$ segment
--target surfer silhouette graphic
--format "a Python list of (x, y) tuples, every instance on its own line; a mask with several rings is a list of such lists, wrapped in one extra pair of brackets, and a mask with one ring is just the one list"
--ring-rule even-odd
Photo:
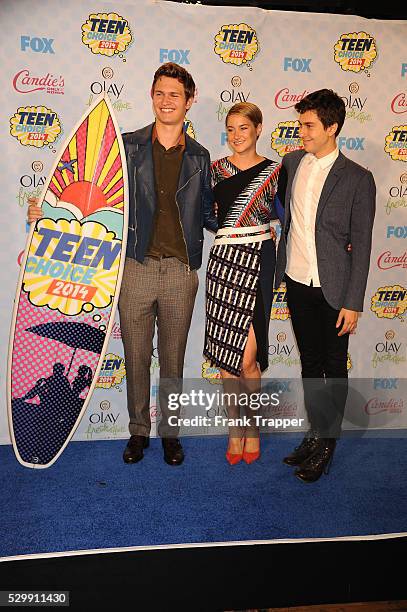
[(84, 399), (80, 398), (80, 394), (88, 387), (89, 387), (92, 381), (92, 370), (89, 366), (85, 365), (81, 365), (78, 369), (77, 375), (73, 381), (71, 390), (73, 397), (73, 401), (83, 403)]
[(64, 364), (58, 362), (53, 365), (53, 374), (47, 378), (42, 377), (38, 379), (34, 386), (23, 396), (22, 400), (31, 399), (37, 396), (40, 398), (40, 405), (52, 403), (70, 395), (71, 389), (68, 379), (64, 374), (65, 370)]

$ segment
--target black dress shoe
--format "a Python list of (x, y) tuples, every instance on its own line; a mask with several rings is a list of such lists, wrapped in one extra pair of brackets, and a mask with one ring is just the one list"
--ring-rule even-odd
[(181, 444), (177, 438), (162, 438), (162, 444), (164, 451), (164, 459), (167, 464), (172, 465), (180, 465), (184, 460), (184, 453)]
[(331, 465), (336, 444), (336, 439), (326, 439), (320, 439), (318, 447), (312, 455), (295, 471), (295, 475), (304, 482), (309, 483), (317, 481), (323, 473), (328, 474)]
[(148, 448), (149, 444), (149, 438), (144, 436), (138, 435), (132, 435), (129, 440), (123, 454), (123, 459), (125, 463), (135, 463), (140, 461), (144, 457), (143, 449)]
[(295, 448), (293, 452), (282, 460), (284, 463), (291, 466), (298, 466), (302, 464), (305, 460), (313, 454), (317, 447), (320, 438), (309, 436), (311, 437), (305, 437), (299, 446)]

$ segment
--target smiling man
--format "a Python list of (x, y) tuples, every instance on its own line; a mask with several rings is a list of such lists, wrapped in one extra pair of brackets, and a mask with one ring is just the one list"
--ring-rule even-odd
[[(183, 449), (178, 439), (178, 428), (169, 425), (169, 414), (177, 416), (177, 411), (168, 412), (168, 393), (181, 391), (185, 350), (198, 283), (197, 270), (202, 263), (203, 227), (215, 232), (217, 228), (216, 216), (213, 211), (213, 197), (210, 185), (210, 160), (208, 151), (184, 132), (184, 119), (194, 100), (195, 84), (191, 75), (183, 68), (174, 63), (165, 63), (155, 72), (151, 90), (155, 122), (139, 130), (123, 134), (128, 169), (129, 191), (129, 223), (126, 258), (119, 301), (120, 322), (125, 354), (130, 437), (122, 458), (127, 463), (136, 463), (142, 459), (144, 449), (148, 447), (151, 426), (150, 413), (150, 372), (154, 332), (157, 324), (160, 371), (159, 405), (162, 417), (158, 427), (164, 451), (164, 460), (171, 465), (180, 465), (184, 459)], [(35, 199), (31, 199), (27, 218), (32, 223), (43, 214)]]
[(304, 149), (287, 154), (284, 158), (279, 183), (278, 198), (285, 207), (285, 219), (277, 256), (275, 284), (277, 288), (284, 277), (287, 287), (287, 301), (300, 354), (304, 392), (304, 401), (311, 429), (302, 442), (283, 462), (296, 468), (295, 475), (304, 482), (313, 482), (328, 471), (341, 428), (347, 396), (347, 356), (349, 336), (357, 328), (358, 314), (362, 311), (370, 260), (372, 230), (375, 212), (375, 183), (371, 173), (339, 152), (335, 141), (345, 121), (345, 103), (333, 90), (323, 89), (309, 94), (294, 106), (299, 115), (300, 131)]
[(126, 261), (119, 303), (122, 336), (125, 350), (130, 439), (122, 456), (126, 463), (135, 463), (143, 458), (143, 450), (148, 447), (151, 424), (150, 417), (150, 371), (154, 332), (157, 323), (160, 372), (159, 406), (162, 416), (158, 428), (164, 450), (164, 460), (171, 465), (180, 465), (185, 457), (177, 436), (178, 430), (168, 424), (169, 411), (168, 406), (168, 380), (173, 381), (172, 391), (181, 390), (185, 350), (198, 283), (197, 270), (202, 262), (203, 227), (216, 232), (217, 226), (210, 183), (208, 151), (184, 132), (185, 115), (192, 105), (195, 93), (195, 84), (191, 75), (183, 68), (173, 63), (165, 63), (155, 72), (151, 92), (155, 123), (136, 131), (123, 135), (128, 167), (129, 183), (129, 226)]

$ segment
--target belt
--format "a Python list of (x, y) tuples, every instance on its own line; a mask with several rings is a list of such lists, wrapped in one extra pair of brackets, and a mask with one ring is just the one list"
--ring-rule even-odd
[(219, 229), (215, 237), (214, 245), (225, 244), (232, 244), (260, 242), (261, 241), (272, 239), (270, 222), (265, 224), (257, 226), (237, 227), (228, 227)]
[(176, 258), (176, 256), (172, 255), (155, 255), (147, 254), (146, 257), (151, 258), (156, 260), (160, 260), (166, 258)]

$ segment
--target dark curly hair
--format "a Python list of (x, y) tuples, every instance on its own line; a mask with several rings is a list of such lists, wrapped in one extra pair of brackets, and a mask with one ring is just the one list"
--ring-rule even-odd
[(345, 104), (342, 98), (332, 90), (328, 89), (322, 89), (311, 93), (298, 102), (295, 106), (295, 110), (300, 114), (304, 113), (311, 110), (316, 112), (325, 129), (337, 122), (338, 126), (334, 136), (339, 134), (345, 121), (346, 111)]

